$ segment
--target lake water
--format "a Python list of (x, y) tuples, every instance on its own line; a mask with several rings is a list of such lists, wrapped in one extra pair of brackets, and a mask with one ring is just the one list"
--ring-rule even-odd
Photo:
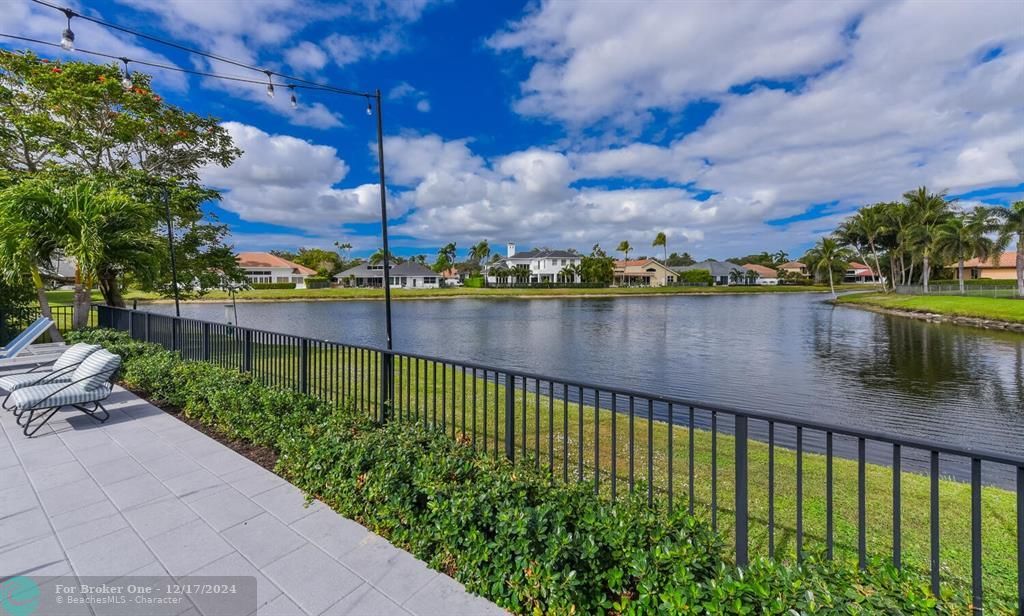
[[(753, 295), (676, 296), (558, 299), (460, 299), (393, 302), (395, 349), (565, 378), (641, 390), (732, 407), (777, 413), (910, 437), (923, 437), (961, 448), (980, 447), (993, 452), (1019, 454), (1024, 447), (1024, 336), (907, 319), (827, 304), (824, 294), (761, 294)], [(378, 301), (238, 303), (239, 325), (348, 343), (383, 346), (383, 303)], [(222, 304), (184, 304), (182, 316), (224, 322)], [(173, 305), (150, 306), (153, 311), (173, 313)]]

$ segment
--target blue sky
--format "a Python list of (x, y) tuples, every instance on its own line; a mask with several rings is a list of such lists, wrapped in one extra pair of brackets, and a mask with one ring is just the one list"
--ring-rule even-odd
[[(1003, 204), (1024, 196), (1024, 6), (1018, 2), (656, 2), (435, 2), (431, 0), (367, 0), (340, 5), (292, 0), (229, 2), (106, 0), (71, 4), (80, 12), (247, 62), (345, 87), (383, 90), (392, 240), (399, 254), (431, 253), (450, 240), (465, 249), (474, 242), (588, 249), (598, 241), (608, 250), (625, 238), (644, 253), (658, 230), (668, 233), (670, 250), (720, 258), (764, 250), (799, 253), (862, 203), (893, 199), (918, 185), (947, 190), (965, 203)], [(369, 254), (380, 244), (373, 125), (362, 100), (300, 90), (298, 110), (289, 109), (285, 87), (271, 100), (260, 86), (218, 82), (157, 71), (156, 87), (170, 102), (221, 118), (245, 154), (232, 168), (203, 170), (204, 181), (223, 190), (224, 200), (208, 209), (229, 226), (238, 249), (298, 248), (350, 241), (356, 254)], [(237, 75), (245, 72), (76, 20), (77, 44), (83, 48)], [(1, 31), (56, 40), (63, 25), (56, 11), (18, 0), (0, 19)]]

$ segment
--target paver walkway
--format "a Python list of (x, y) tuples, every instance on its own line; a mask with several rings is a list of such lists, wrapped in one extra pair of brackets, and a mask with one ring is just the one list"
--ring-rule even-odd
[[(129, 575), (233, 575), (256, 576), (260, 616), (321, 615), (471, 615), (504, 614), (496, 605), (469, 593), (456, 581), (436, 571), (353, 521), (343, 518), (318, 501), (306, 508), (302, 493), (286, 481), (119, 387), (107, 405), (112, 417), (102, 426), (77, 411), (62, 411), (32, 439), (24, 438), (10, 413), (0, 412), (0, 578), (23, 574), (37, 580), (67, 575), (98, 576), (111, 580)], [(60, 349), (39, 347), (34, 354), (0, 366), (0, 372), (24, 370)], [(203, 605), (191, 604), (185, 614), (208, 614)]]

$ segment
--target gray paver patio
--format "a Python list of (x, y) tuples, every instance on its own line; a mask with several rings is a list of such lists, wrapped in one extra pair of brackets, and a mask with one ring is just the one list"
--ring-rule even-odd
[[(39, 579), (65, 575), (98, 576), (112, 581), (129, 575), (251, 575), (257, 579), (259, 616), (380, 615), (485, 615), (506, 613), (495, 605), (466, 591), (458, 582), (436, 571), (353, 521), (345, 519), (318, 501), (307, 507), (299, 489), (127, 391), (117, 388), (108, 403), (111, 419), (102, 425), (75, 411), (62, 411), (32, 439), (24, 438), (11, 413), (0, 412), (0, 576), (29, 575)], [(34, 364), (53, 359), (60, 350), (58, 345), (36, 345), (28, 355), (0, 363), (0, 373), (24, 371)], [(210, 608), (200, 603), (184, 613), (206, 616)]]

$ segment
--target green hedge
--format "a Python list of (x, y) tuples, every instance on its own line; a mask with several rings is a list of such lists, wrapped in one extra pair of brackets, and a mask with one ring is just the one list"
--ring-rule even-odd
[(940, 604), (930, 594), (926, 578), (876, 562), (863, 572), (851, 565), (810, 559), (799, 565), (756, 560), (742, 572), (728, 563), (722, 540), (702, 517), (689, 516), (683, 501), (670, 513), (649, 509), (642, 496), (613, 504), (595, 495), (591, 485), (563, 485), (527, 463), (514, 466), (488, 458), (434, 430), (396, 420), (380, 428), (360, 413), (336, 409), (311, 397), (262, 385), (246, 374), (207, 363), (188, 363), (158, 346), (131, 340), (122, 332), (86, 330), (69, 333), (68, 340), (98, 342), (124, 358), (123, 382), (152, 399), (180, 408), (188, 416), (225, 435), (268, 447), (279, 453), (277, 471), (300, 488), (462, 582), (471, 590), (519, 614), (925, 614), (966, 613), (966, 605), (951, 599)]
[(699, 269), (694, 270), (686, 270), (678, 273), (678, 280), (681, 282), (693, 284), (711, 284), (714, 280), (709, 270)]
[(296, 289), (296, 283), (288, 282), (290, 283), (250, 283), (250, 287), (257, 290), (274, 289)]
[(324, 277), (315, 277), (311, 276), (306, 278), (304, 282), (307, 289), (316, 289), (329, 288), (331, 285), (331, 279)]

